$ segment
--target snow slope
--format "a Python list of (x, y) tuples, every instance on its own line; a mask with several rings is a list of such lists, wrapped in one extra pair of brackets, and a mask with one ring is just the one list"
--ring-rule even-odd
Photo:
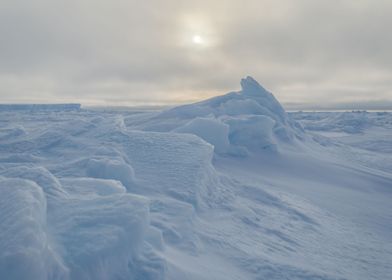
[(392, 215), (390, 210), (392, 181), (392, 114), (359, 112), (345, 113), (286, 113), (277, 100), (250, 76), (241, 81), (241, 90), (207, 100), (162, 111), (73, 110), (35, 106), (35, 109), (0, 110), (0, 279), (387, 279), (392, 272)]
[[(215, 151), (220, 154), (227, 154), (243, 156), (258, 150), (277, 151), (279, 145), (289, 144), (294, 145), (298, 139), (302, 139), (304, 135), (302, 126), (289, 117), (283, 108), (273, 95), (256, 82), (253, 78), (249, 77), (241, 80), (241, 91), (229, 93), (225, 95), (212, 98), (198, 103), (181, 106), (165, 111), (142, 122), (138, 121), (136, 127), (143, 130), (189, 133), (194, 134), (214, 145)], [(130, 121), (130, 125), (136, 124)]]

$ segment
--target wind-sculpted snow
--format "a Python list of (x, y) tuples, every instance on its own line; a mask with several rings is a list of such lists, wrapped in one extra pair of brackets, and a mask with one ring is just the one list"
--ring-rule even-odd
[[(341, 112), (337, 113), (327, 112), (318, 112), (312, 113), (302, 112), (292, 113), (291, 116), (301, 123), (309, 132), (316, 141), (326, 146), (343, 146), (339, 153), (343, 153), (345, 158), (361, 164), (370, 168), (374, 168), (389, 172), (392, 172), (392, 161), (391, 157), (392, 149), (392, 139), (391, 135), (392, 127), (392, 112), (377, 112), (353, 111), (351, 112)], [(337, 149), (335, 148), (329, 152), (335, 154)]]
[(309, 113), (303, 112), (292, 114), (292, 116), (303, 124), (306, 129), (314, 131), (344, 132), (351, 134), (360, 133), (369, 128), (374, 127), (392, 128), (392, 114), (387, 112), (377, 112), (355, 111), (350, 112), (340, 112), (336, 113), (326, 112)]
[(173, 130), (174, 132), (195, 134), (206, 141), (214, 146), (214, 151), (220, 153), (224, 153), (228, 151), (230, 143), (229, 142), (229, 131), (230, 127), (226, 124), (217, 120), (210, 118), (201, 118), (199, 117), (192, 120), (184, 125), (177, 128), (178, 129)]
[(1, 221), (0, 226), (1, 237), (0, 242), (0, 279), (64, 279), (67, 274), (67, 269), (57, 254), (54, 250), (46, 231), (46, 218), (47, 212), (45, 195), (41, 188), (33, 181), (21, 179), (13, 179), (0, 177), (0, 202), (1, 208), (0, 217)]
[[(302, 139), (304, 135), (302, 127), (289, 116), (274, 96), (250, 77), (241, 80), (242, 91), (233, 92), (204, 101), (167, 110), (138, 126), (138, 129), (158, 131), (172, 131), (196, 134), (215, 146), (215, 151), (220, 154), (243, 155), (250, 154), (249, 150), (253, 151), (258, 149), (272, 151), (278, 151), (279, 143), (295, 145), (297, 141)], [(230, 132), (227, 133), (227, 126)]]
[[(212, 166), (213, 147), (196, 136), (183, 134), (128, 131), (120, 116), (112, 115), (102, 118), (91, 112), (80, 113), (78, 122), (74, 122), (75, 114), (63, 112), (54, 123), (48, 123), (12, 141), (1, 142), (2, 158), (0, 174), (8, 184), (0, 190), (11, 195), (10, 188), (23, 194), (24, 190), (11, 180), (17, 180), (31, 184), (39, 195), (35, 204), (41, 216), (25, 217), (38, 224), (30, 231), (22, 218), (9, 217), (17, 221), (16, 227), (31, 233), (32, 245), (37, 253), (14, 257), (3, 250), (3, 262), (0, 266), (0, 275), (6, 275), (8, 279), (31, 279), (28, 269), (32, 270), (33, 279), (114, 279), (119, 276), (123, 279), (158, 279), (165, 276), (166, 262), (155, 252), (163, 249), (163, 236), (185, 247), (197, 243), (197, 238), (189, 233), (195, 211), (201, 211), (226, 199), (227, 195), (218, 193), (221, 185), (219, 177)], [(149, 202), (153, 205), (171, 205), (176, 217), (170, 217), (172, 212), (150, 213)], [(37, 115), (32, 114), (21, 120), (25, 126), (35, 126)], [(2, 235), (3, 244), (9, 244), (10, 236)], [(28, 264), (25, 272), (18, 271), (18, 265)], [(7, 204), (3, 200), (1, 209), (6, 211)], [(51, 264), (50, 259), (55, 259), (58, 263)], [(4, 217), (4, 226), (9, 227)], [(35, 244), (36, 239), (44, 243)], [(176, 225), (178, 219), (183, 221)], [(5, 194), (3, 199), (9, 199)]]
[(64, 280), (105, 279), (354, 279), (387, 279), (391, 273), (392, 241), (392, 218), (390, 210), (392, 173), (391, 140), (392, 117), (387, 113), (299, 113), (287, 114), (277, 100), (249, 76), (241, 81), (242, 90), (197, 103), (158, 112), (153, 111), (68, 109), (48, 110), (34, 105), (35, 110), (0, 110), (0, 279), (60, 279)]
[[(116, 181), (95, 181), (91, 179), (63, 179), (64, 188), (56, 179), (53, 183), (47, 177), (48, 171), (42, 168), (30, 170), (26, 168), (8, 169), (2, 172), (2, 176), (18, 177), (23, 179), (0, 177), (1, 207), (1, 249), (0, 272), (1, 279), (109, 279), (116, 275), (132, 276), (127, 263), (136, 258), (139, 249), (142, 245), (148, 222), (148, 205), (146, 199), (126, 193), (121, 184)], [(25, 179), (30, 176), (32, 180)]]

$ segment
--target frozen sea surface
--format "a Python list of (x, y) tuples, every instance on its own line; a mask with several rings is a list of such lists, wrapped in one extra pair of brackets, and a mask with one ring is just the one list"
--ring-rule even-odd
[(392, 272), (392, 114), (380, 112), (307, 113), (301, 112), (288, 114), (274, 97), (254, 80), (248, 77), (241, 81), (242, 90), (200, 102), (161, 111), (105, 110), (80, 109), (77, 105), (55, 106), (0, 107), (0, 279), (205, 279), (388, 279)]

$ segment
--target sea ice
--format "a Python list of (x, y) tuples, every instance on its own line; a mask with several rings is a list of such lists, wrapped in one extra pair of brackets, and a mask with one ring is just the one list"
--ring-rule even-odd
[(387, 112), (310, 113), (306, 112), (287, 113), (274, 96), (250, 77), (241, 80), (241, 90), (196, 103), (158, 111), (126, 110), (81, 108), (76, 105), (49, 105), (0, 106), (0, 279), (14, 280), (156, 279), (387, 279), (392, 273), (392, 217), (390, 209), (392, 192), (392, 114)]

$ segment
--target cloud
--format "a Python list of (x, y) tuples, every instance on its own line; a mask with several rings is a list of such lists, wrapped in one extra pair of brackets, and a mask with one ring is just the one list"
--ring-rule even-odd
[[(192, 101), (228, 91), (238, 89), (238, 81), (242, 76), (252, 75), (272, 91), (285, 103), (332, 103), (392, 101), (392, 74), (392, 37), (388, 35), (392, 20), (388, 13), (392, 8), (392, 1), (351, 0), (343, 1), (332, 0), (230, 1), (177, 1), (75, 0), (36, 0), (32, 1), (16, 0), (0, 0), (0, 83), (0, 102), (51, 102), (76, 101), (93, 104), (166, 104)], [(192, 44), (192, 37), (196, 34), (201, 36), (206, 43), (203, 47)]]

